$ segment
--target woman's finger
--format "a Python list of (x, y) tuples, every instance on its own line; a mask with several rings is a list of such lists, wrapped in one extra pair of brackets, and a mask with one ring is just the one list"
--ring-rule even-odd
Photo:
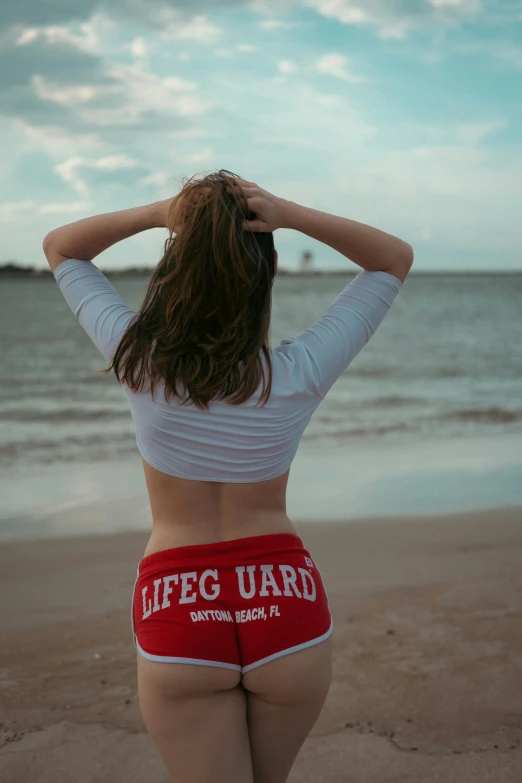
[[(246, 194), (247, 193), (254, 193), (256, 190), (256, 186), (246, 184), (248, 185), (241, 186), (241, 190)], [(227, 192), (233, 193), (237, 188), (234, 187), (230, 185), (226, 187)]]
[(243, 227), (251, 231), (255, 231), (259, 232), (260, 231), (265, 232), (270, 229), (267, 228), (267, 223), (263, 219), (255, 219), (248, 221), (244, 221)]

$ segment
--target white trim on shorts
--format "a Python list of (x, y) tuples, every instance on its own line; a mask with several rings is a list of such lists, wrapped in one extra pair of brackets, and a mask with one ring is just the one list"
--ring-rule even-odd
[(133, 617), (134, 610), (135, 592), (137, 583), (139, 578), (139, 565), (138, 563), (137, 572), (137, 576), (134, 585), (132, 593), (131, 608), (131, 622), (133, 641), (136, 647), (136, 638), (134, 622), (134, 615)]
[(307, 648), (315, 645), (327, 639), (333, 633), (333, 619), (332, 617), (329, 630), (321, 636), (309, 641), (281, 651), (259, 660), (241, 669), (242, 674), (250, 671), (264, 664), (272, 661), (284, 656)]
[(209, 666), (233, 670), (240, 672), (241, 670), (241, 666), (222, 662), (180, 657), (161, 656), (148, 653), (144, 651), (136, 639), (136, 645), (139, 652), (145, 659), (152, 661), (166, 663), (176, 663)]

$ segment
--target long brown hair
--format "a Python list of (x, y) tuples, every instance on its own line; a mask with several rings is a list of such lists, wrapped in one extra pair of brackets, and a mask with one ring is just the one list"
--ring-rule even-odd
[[(207, 408), (210, 399), (228, 399), (230, 404), (239, 405), (253, 395), (263, 379), (261, 402), (267, 403), (272, 385), (272, 367), (269, 349), (269, 333), (274, 275), (274, 241), (272, 232), (253, 232), (243, 229), (243, 221), (255, 219), (249, 208), (244, 194), (232, 172), (222, 169), (198, 179), (198, 174), (185, 181), (182, 189), (170, 204), (167, 222), (169, 236), (165, 243), (164, 254), (153, 273), (137, 317), (125, 332), (107, 372), (113, 369), (118, 379), (134, 391), (142, 391), (146, 382), (152, 395), (158, 382), (164, 382), (166, 399), (183, 396), (176, 391), (176, 381), (180, 380), (186, 393), (181, 405), (192, 400), (199, 408)], [(267, 362), (269, 376), (266, 380), (260, 356), (262, 350)]]

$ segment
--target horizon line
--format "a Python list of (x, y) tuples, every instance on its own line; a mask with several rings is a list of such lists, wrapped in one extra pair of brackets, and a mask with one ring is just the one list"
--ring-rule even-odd
[[(408, 276), (448, 276), (469, 275), (473, 276), (488, 275), (511, 275), (522, 274), (522, 269), (511, 269), (491, 270), (483, 269), (477, 270), (471, 269), (411, 270)], [(356, 275), (365, 270), (361, 267), (354, 269), (309, 269), (305, 270), (285, 267), (278, 267), (278, 274), (300, 277), (315, 277), (325, 275), (342, 275), (351, 274)], [(41, 275), (52, 274), (51, 269), (47, 266), (33, 266), (9, 261), (0, 264), (0, 275), (10, 274), (14, 277), (20, 274), (33, 274), (37, 276)], [(148, 275), (154, 270), (155, 266), (137, 266), (103, 268), (99, 267), (103, 274), (127, 275)]]

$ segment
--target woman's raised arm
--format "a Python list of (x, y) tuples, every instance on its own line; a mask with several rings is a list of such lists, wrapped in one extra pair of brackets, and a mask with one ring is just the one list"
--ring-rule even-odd
[(112, 245), (138, 233), (154, 228), (164, 228), (171, 198), (142, 206), (93, 216), (60, 227), (49, 232), (43, 240), (43, 249), (49, 264), (53, 272), (59, 264), (70, 258), (90, 261)]

